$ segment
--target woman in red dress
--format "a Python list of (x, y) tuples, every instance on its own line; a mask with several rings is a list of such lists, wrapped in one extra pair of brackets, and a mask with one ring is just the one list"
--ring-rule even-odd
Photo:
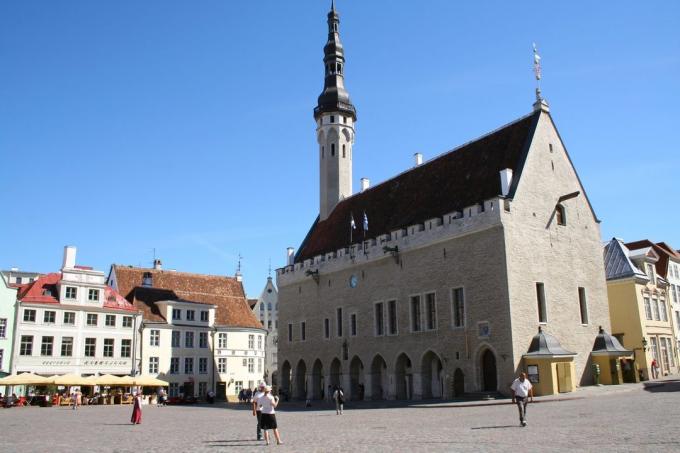
[(139, 392), (137, 392), (134, 397), (133, 410), (131, 420), (131, 424), (141, 424), (142, 413), (141, 404), (142, 404), (141, 400), (141, 396)]

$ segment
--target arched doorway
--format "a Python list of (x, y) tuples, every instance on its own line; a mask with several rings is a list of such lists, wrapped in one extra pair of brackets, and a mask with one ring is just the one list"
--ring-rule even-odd
[(486, 349), (482, 355), (481, 360), (482, 391), (497, 391), (498, 388), (497, 383), (497, 376), (496, 361), (494, 353), (490, 349)]
[(307, 368), (305, 362), (301, 359), (298, 363), (295, 373), (295, 398), (302, 400), (305, 400), (307, 397), (307, 387), (306, 378)]
[(285, 361), (281, 368), (281, 380), (280, 389), (284, 394), (286, 400), (291, 397), (291, 373), (292, 371), (291, 366), (288, 361)]
[(362, 362), (358, 356), (354, 356), (350, 364), (350, 395), (352, 400), (364, 400), (364, 367)]
[(271, 385), (274, 386), (278, 386), (278, 373), (277, 371), (273, 371), (271, 377)]
[(324, 385), (324, 379), (322, 362), (318, 358), (314, 363), (312, 371), (312, 399), (323, 399), (325, 390)]
[(426, 399), (429, 398), (443, 398), (443, 368), (441, 360), (437, 354), (429, 350), (423, 357), (421, 367), (421, 375), (422, 397)]
[(453, 390), (453, 394), (455, 397), (463, 395), (465, 391), (464, 380), (464, 375), (463, 371), (459, 368), (457, 368), (454, 373)]
[(381, 400), (386, 399), (387, 395), (388, 386), (387, 365), (382, 356), (378, 354), (374, 358), (371, 365), (371, 399), (376, 400)]
[(330, 368), (330, 377), (332, 389), (334, 389), (337, 387), (342, 386), (342, 369), (340, 360), (336, 357), (332, 362)]
[(413, 393), (412, 364), (410, 359), (406, 354), (402, 353), (398, 357), (395, 364), (396, 398), (400, 400), (411, 400)]

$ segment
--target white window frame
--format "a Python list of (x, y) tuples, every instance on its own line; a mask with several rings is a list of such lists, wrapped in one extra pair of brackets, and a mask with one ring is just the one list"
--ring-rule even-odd
[(158, 329), (150, 329), (149, 334), (149, 346), (156, 347), (160, 346), (160, 330)]
[(158, 374), (159, 372), (159, 357), (155, 356), (149, 358), (149, 364), (148, 368), (149, 374)]
[[(68, 300), (76, 300), (77, 298), (77, 287), (71, 286), (67, 286), (65, 289), (64, 294), (64, 298)], [(69, 294), (72, 293), (74, 294)]]

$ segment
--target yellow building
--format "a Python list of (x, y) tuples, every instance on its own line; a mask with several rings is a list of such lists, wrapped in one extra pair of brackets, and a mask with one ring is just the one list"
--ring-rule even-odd
[[(639, 378), (644, 380), (677, 373), (678, 369), (674, 344), (674, 331), (670, 315), (671, 311), (667, 294), (668, 283), (656, 273), (655, 266), (660, 257), (651, 246), (631, 250), (619, 239), (615, 238), (605, 246), (604, 254), (612, 332), (625, 348), (634, 351), (634, 367), (623, 374), (623, 381), (634, 382), (636, 378), (633, 373), (637, 373)], [(658, 366), (658, 375), (653, 369), (652, 364), (654, 360)]]

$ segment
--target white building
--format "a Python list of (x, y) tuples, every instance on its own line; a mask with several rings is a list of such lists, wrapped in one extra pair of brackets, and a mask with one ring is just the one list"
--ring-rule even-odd
[[(14, 315), (16, 299), (17, 289), (8, 283), (7, 279), (4, 273), (0, 273), (0, 377), (10, 373), (10, 363), (12, 347), (14, 319)], [(0, 391), (5, 392), (0, 387)]]
[(271, 384), (278, 385), (276, 372), (278, 367), (277, 356), (278, 334), (278, 291), (271, 277), (268, 277), (265, 287), (259, 297), (252, 306), (253, 311), (260, 321), (262, 325), (267, 331), (267, 335), (265, 349), (265, 379), (269, 380), (271, 376)]
[(198, 274), (163, 270), (158, 259), (153, 268), (138, 268), (129, 266), (113, 265), (109, 277), (109, 284), (121, 293), (143, 313), (140, 347), (140, 372), (159, 377), (169, 382), (170, 397), (179, 396), (204, 398), (208, 390), (214, 390), (219, 398), (235, 398), (243, 387), (253, 388), (264, 378), (264, 344), (266, 333), (249, 308), (240, 278)]
[(105, 274), (89, 267), (76, 265), (76, 247), (66, 246), (64, 252), (63, 264), (60, 272), (47, 274), (19, 288), (16, 305), (12, 373), (31, 372), (43, 375), (74, 373), (84, 375), (104, 374), (127, 375), (132, 371), (135, 358), (135, 331), (141, 320), (141, 315), (131, 304), (107, 285)]

